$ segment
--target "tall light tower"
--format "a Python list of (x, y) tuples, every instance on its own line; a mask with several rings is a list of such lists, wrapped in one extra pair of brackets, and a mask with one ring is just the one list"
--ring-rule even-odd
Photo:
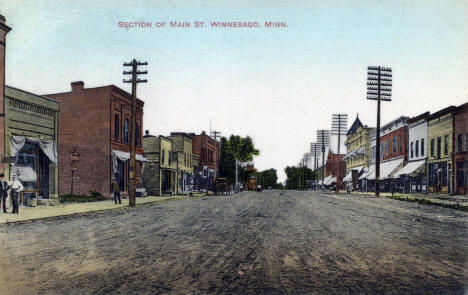
[(315, 177), (315, 186), (317, 186), (318, 177), (317, 177), (318, 159), (317, 157), (320, 153), (320, 145), (317, 143), (311, 143), (310, 146), (310, 153), (314, 155), (314, 170), (316, 174)]
[[(332, 138), (337, 135), (337, 151), (336, 149), (337, 154), (340, 154), (341, 138), (347, 135), (347, 121), (348, 117), (347, 114), (332, 114), (332, 121), (331, 134)], [(334, 147), (333, 145), (332, 148), (335, 153)]]
[(375, 179), (376, 183), (375, 192), (376, 196), (379, 196), (380, 190), (380, 155), (381, 151), (380, 142), (380, 101), (391, 101), (392, 85), (392, 72), (391, 68), (389, 68), (378, 66), (368, 66), (367, 87), (367, 99), (372, 100), (377, 100), (377, 111), (376, 144), (376, 154)]
[[(326, 166), (325, 165), (325, 156), (326, 148), (330, 147), (329, 146), (330, 140), (330, 131), (328, 130), (317, 130), (317, 141), (320, 147), (321, 147), (322, 161), (322, 167)], [(322, 168), (322, 184), (323, 186), (324, 175), (325, 173), (324, 168)]]

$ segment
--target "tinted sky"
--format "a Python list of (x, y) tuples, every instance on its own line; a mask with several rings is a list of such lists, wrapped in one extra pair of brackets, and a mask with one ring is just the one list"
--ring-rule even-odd
[[(260, 1), (254, 5), (249, 1), (74, 1), (47, 0), (35, 1), (1, 0), (0, 10), (13, 30), (7, 36), (6, 84), (41, 94), (69, 91), (71, 81), (83, 80), (87, 88), (113, 84), (129, 91), (130, 85), (122, 83), (122, 63), (133, 58), (148, 62), (148, 83), (138, 85), (138, 97), (145, 101), (144, 129), (149, 129), (152, 134), (168, 135), (171, 131), (208, 132), (210, 119), (214, 130), (222, 131), (222, 135), (238, 134), (252, 136), (261, 154), (254, 160), (258, 169), (276, 168), (284, 181), (284, 166), (296, 164), (315, 139), (316, 129), (330, 129), (332, 113), (347, 113), (351, 124), (357, 113), (365, 125), (375, 126), (376, 102), (365, 100), (367, 65), (380, 65), (392, 67), (394, 76), (393, 101), (382, 105), (382, 124), (402, 115), (414, 116), (427, 111), (435, 111), (450, 105), (458, 105), (468, 101), (468, 1), (303, 1)], [(211, 28), (210, 21), (233, 21), (258, 22), (261, 28)], [(205, 21), (205, 28), (169, 28), (169, 21)], [(145, 21), (154, 23), (152, 28), (128, 29), (119, 28), (118, 21)], [(287, 22), (287, 28), (264, 28), (264, 21)], [(167, 22), (165, 29), (153, 27), (156, 21)]]

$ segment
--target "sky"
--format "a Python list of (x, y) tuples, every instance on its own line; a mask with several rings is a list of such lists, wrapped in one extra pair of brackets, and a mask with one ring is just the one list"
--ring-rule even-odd
[[(86, 88), (113, 84), (131, 92), (131, 85), (122, 83), (123, 63), (135, 59), (149, 63), (140, 70), (148, 70), (147, 83), (138, 84), (137, 96), (145, 102), (143, 128), (155, 135), (167, 135), (171, 132), (209, 132), (210, 127), (225, 136), (233, 134), (252, 137), (261, 154), (253, 159), (259, 170), (275, 168), (281, 181), (285, 180), (284, 168), (298, 163), (316, 137), (316, 129), (330, 129), (332, 113), (347, 113), (349, 128), (358, 114), (364, 125), (376, 126), (376, 101), (366, 100), (367, 65), (392, 67), (393, 87), (392, 101), (382, 103), (382, 125), (402, 115), (411, 117), (427, 111), (434, 112), (450, 105), (460, 105), (468, 100), (468, 1), (369, 1), (365, 0), (343, 1), (177, 1), (43, 0), (39, 1), (1, 0), (0, 11), (12, 29), (7, 36), (6, 69), (6, 84), (39, 94), (70, 91), (71, 81), (83, 81)], [(216, 28), (209, 26), (212, 21), (237, 22), (258, 22), (259, 28)], [(152, 22), (152, 28), (119, 28), (119, 22)], [(287, 27), (265, 28), (265, 21), (284, 22)], [(190, 28), (170, 27), (170, 22), (190, 22)], [(205, 22), (204, 27), (194, 28), (194, 22)], [(156, 27), (156, 22), (165, 22), (165, 27)]]

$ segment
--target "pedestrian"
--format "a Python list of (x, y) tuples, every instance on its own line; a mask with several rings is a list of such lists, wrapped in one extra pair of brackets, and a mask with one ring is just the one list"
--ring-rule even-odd
[(18, 201), (20, 192), (25, 188), (23, 186), (15, 173), (12, 177), (13, 181), (11, 182), (10, 189), (11, 196), (13, 208), (12, 214), (18, 214), (19, 212), (19, 208)]
[(7, 213), (6, 209), (6, 205), (8, 189), (8, 185), (6, 181), (4, 181), (4, 174), (2, 173), (0, 173), (0, 203), (2, 204), (3, 212), (3, 213)]
[(113, 196), (116, 205), (117, 204), (117, 200), (120, 205), (121, 203), (120, 186), (118, 180), (117, 182), (117, 178), (114, 177), (112, 182)]

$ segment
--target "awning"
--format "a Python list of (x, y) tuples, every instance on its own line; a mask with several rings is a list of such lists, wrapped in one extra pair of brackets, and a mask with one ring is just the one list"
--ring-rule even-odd
[(56, 165), (58, 165), (58, 158), (57, 147), (54, 141), (47, 141), (28, 137), (18, 136), (11, 136), (11, 156), (16, 156), (23, 147), (27, 140), (29, 142), (37, 143), (44, 154), (48, 157), (50, 161)]
[[(125, 161), (130, 159), (130, 153), (116, 150), (111, 150), (112, 157), (113, 171), (114, 174), (117, 173), (117, 159), (122, 160), (120, 161)], [(147, 159), (142, 156), (143, 155), (136, 154), (135, 159), (138, 160), (136, 161), (147, 162)]]
[(334, 177), (330, 175), (326, 177), (323, 181), (324, 185), (330, 185), (336, 182), (336, 177)]
[[(386, 161), (380, 163), (380, 178), (381, 180), (389, 178), (391, 178), (393, 173), (401, 166), (403, 162), (403, 158), (398, 158), (400, 159)], [(361, 180), (362, 179), (375, 180), (375, 164), (374, 164), (372, 165), (371, 165), (368, 172), (363, 174), (359, 179)]]
[(365, 153), (365, 148), (366, 147), (362, 146), (357, 149), (352, 151), (343, 157), (344, 160), (348, 158), (352, 158), (356, 157)]
[(348, 182), (352, 181), (352, 171), (355, 170), (358, 172), (358, 176), (359, 174), (364, 167), (362, 164), (361, 166), (357, 166), (352, 168), (351, 167), (347, 175), (343, 178), (343, 182)]
[(394, 177), (397, 178), (401, 176), (402, 175), (406, 175), (411, 174), (417, 170), (422, 166), (425, 164), (426, 160), (424, 159), (425, 160), (421, 160), (409, 162), (400, 170), (394, 174)]
[(392, 174), (396, 171), (402, 166), (403, 162), (403, 158), (401, 158), (396, 160), (392, 160), (385, 162), (381, 163), (380, 172), (380, 179), (394, 178)]

